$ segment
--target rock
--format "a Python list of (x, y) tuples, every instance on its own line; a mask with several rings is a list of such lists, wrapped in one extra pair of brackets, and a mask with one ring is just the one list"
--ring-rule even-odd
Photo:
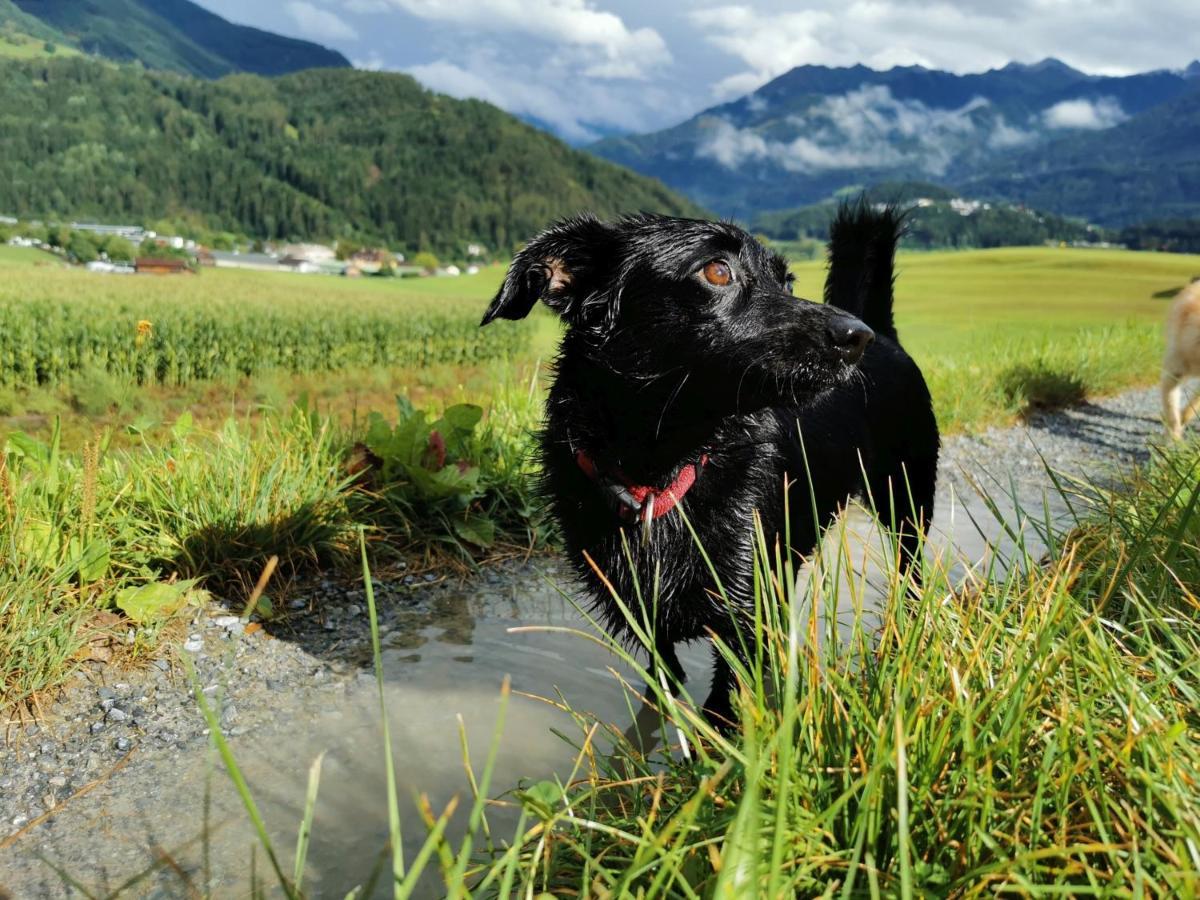
[(191, 653), (197, 653), (201, 651), (203, 647), (203, 640), (201, 636), (197, 634), (193, 634), (187, 639), (183, 645), (184, 650)]
[(241, 623), (241, 619), (237, 616), (231, 615), (221, 615), (210, 620), (210, 625), (228, 630), (233, 630), (239, 627)]
[(118, 737), (114, 744), (115, 749), (121, 752), (126, 752), (131, 748), (132, 744), (131, 740), (126, 737)]
[(108, 711), (106, 718), (112, 722), (125, 722), (129, 717), (128, 713), (118, 707), (114, 707)]

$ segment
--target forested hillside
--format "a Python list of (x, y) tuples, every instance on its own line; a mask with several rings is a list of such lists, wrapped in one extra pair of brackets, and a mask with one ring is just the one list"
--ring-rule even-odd
[(697, 207), (656, 182), (570, 147), (484, 102), (456, 100), (425, 90), (409, 76), (348, 70), (312, 70), (274, 79), (240, 74), (212, 82), (79, 59), (0, 63), (0, 213), (23, 216), (84, 216), (141, 221), (190, 215), (208, 226), (266, 238), (360, 236), (414, 249), (446, 250), (476, 240), (492, 248), (508, 249), (557, 217), (587, 208), (603, 215), (643, 209), (672, 213), (697, 213)]
[[(919, 182), (885, 182), (868, 189), (864, 194), (871, 203), (892, 203), (907, 211), (903, 246), (922, 249), (961, 248), (983, 248), (1038, 245), (1046, 242), (1075, 241), (1094, 243), (1112, 236), (1081, 221), (1006, 203), (986, 203), (959, 197), (954, 191), (934, 184)], [(822, 202), (798, 208), (765, 212), (751, 220), (755, 232), (780, 241), (810, 240), (825, 241), (839, 199), (830, 198)]]
[[(28, 34), (36, 31), (28, 25), (32, 20), (53, 28), (74, 46), (86, 52), (118, 61), (139, 61), (149, 68), (170, 70), (201, 77), (216, 77), (238, 71), (274, 75), (316, 67), (349, 67), (349, 61), (341, 54), (312, 42), (290, 38), (230, 22), (187, 0), (26, 0), (14, 0), (24, 16), (16, 23)], [(9, 11), (15, 4), (9, 0), (0, 0), (0, 18), (16, 19)]]

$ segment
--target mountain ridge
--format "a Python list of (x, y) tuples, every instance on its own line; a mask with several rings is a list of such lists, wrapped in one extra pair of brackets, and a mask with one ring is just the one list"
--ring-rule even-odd
[(341, 53), (312, 42), (283, 36), (248, 26), (234, 24), (188, 0), (104, 0), (103, 5), (92, 0), (0, 0), (0, 19), (5, 18), (5, 8), (16, 8), (27, 28), (30, 17), (59, 33), (65, 41), (81, 50), (119, 62), (138, 61), (150, 68), (173, 71), (198, 77), (213, 78), (241, 71), (273, 76), (309, 68), (349, 68), (351, 63)]
[[(840, 67), (798, 66), (743, 97), (709, 108), (672, 127), (646, 134), (607, 138), (588, 147), (592, 152), (657, 178), (721, 214), (748, 217), (764, 210), (809, 205), (849, 185), (902, 180), (926, 180), (957, 187), (973, 187), (984, 176), (1001, 185), (1004, 161), (1040, 147), (1075, 145), (1069, 138), (1103, 133), (1123, 123), (1134, 122), (1160, 105), (1200, 92), (1200, 80), (1190, 74), (1200, 63), (1181, 71), (1160, 70), (1125, 76), (1089, 75), (1052, 58), (1034, 64), (1013, 63), (986, 72), (961, 75), (911, 65), (880, 71), (862, 65)], [(1100, 217), (1113, 224), (1158, 210), (1105, 207), (1101, 197), (1090, 203), (1049, 211)], [(1200, 193), (1188, 200), (1200, 208)]]

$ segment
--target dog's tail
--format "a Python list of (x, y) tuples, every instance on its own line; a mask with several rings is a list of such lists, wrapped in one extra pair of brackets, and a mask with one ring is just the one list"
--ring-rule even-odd
[(842, 202), (831, 225), (828, 252), (829, 268), (825, 285), (825, 302), (858, 317), (878, 334), (897, 339), (893, 316), (894, 259), (897, 244), (904, 231), (906, 213), (894, 205), (873, 206), (861, 195), (857, 201)]

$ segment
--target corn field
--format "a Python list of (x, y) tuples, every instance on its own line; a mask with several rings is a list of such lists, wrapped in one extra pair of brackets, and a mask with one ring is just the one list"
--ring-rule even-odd
[[(56, 386), (80, 371), (103, 370), (143, 384), (181, 385), (201, 380), (254, 375), (271, 369), (297, 373), (376, 366), (423, 367), (434, 364), (468, 365), (518, 354), (529, 345), (529, 326), (482, 330), (477, 326), (486, 301), (476, 297), (421, 295), (422, 286), (389, 279), (349, 281), (327, 278), (219, 271), (193, 276), (103, 276), (83, 271), (9, 271), (0, 287), (0, 387)], [(482, 294), (493, 284), (464, 281), (465, 293)]]

